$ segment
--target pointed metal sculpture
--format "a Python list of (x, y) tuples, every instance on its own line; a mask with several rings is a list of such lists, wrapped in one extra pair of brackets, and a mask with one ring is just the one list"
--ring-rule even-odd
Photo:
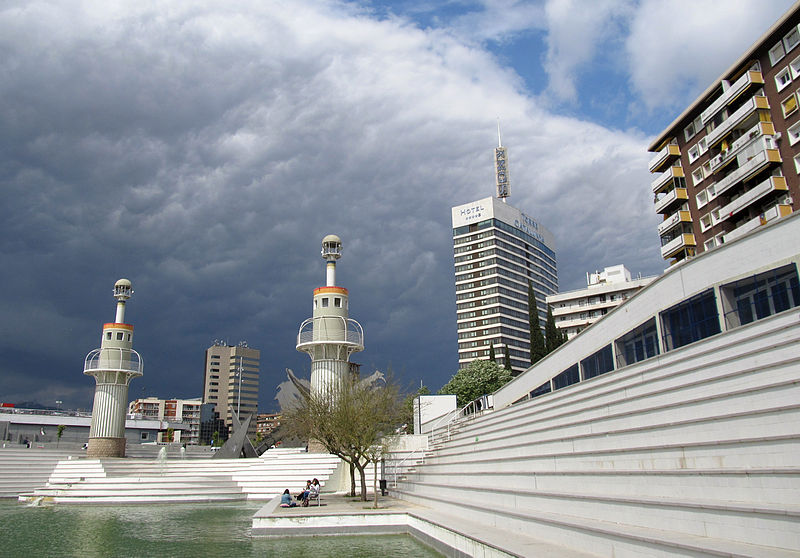
[(223, 446), (213, 456), (213, 458), (228, 459), (258, 457), (258, 454), (247, 436), (247, 432), (251, 421), (252, 415), (247, 416), (244, 422), (240, 422), (238, 414), (232, 410), (233, 428), (233, 432)]

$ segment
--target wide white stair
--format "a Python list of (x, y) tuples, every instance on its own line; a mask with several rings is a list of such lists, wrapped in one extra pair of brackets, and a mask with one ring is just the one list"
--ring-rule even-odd
[(87, 459), (59, 461), (44, 486), (19, 496), (20, 501), (56, 503), (102, 503), (205, 502), (239, 500), (268, 500), (288, 489), (295, 493), (304, 486), (307, 479), (317, 477), (323, 487), (339, 465), (339, 459), (333, 455), (275, 451), (271, 450), (259, 458), (247, 459), (168, 459), (154, 460), (132, 459)]
[(400, 480), (394, 492), (398, 497), (510, 533), (522, 533), (570, 549), (603, 556), (800, 556), (800, 314), (795, 309), (596, 378), (456, 425), (446, 434), (439, 433), (432, 442), (433, 453)]

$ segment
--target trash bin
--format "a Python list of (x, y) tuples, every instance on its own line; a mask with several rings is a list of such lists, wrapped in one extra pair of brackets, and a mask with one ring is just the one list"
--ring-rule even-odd
[(386, 496), (387, 492), (387, 483), (386, 479), (379, 479), (379, 485), (381, 492), (381, 496)]

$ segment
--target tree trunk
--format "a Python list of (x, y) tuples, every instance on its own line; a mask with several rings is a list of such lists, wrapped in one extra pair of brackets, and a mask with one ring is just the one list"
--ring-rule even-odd
[(360, 500), (366, 502), (367, 500), (367, 495), (365, 475), (365, 465), (367, 464), (362, 465), (360, 460), (356, 460), (354, 464), (358, 470), (360, 476), (361, 488), (361, 495)]
[(373, 461), (374, 480), (373, 478), (374, 502), (374, 508), (377, 509), (378, 507), (378, 489), (377, 485), (378, 481), (378, 464), (377, 459)]
[(350, 497), (356, 497), (355, 476), (355, 469), (354, 465), (351, 461), (349, 464), (350, 476)]

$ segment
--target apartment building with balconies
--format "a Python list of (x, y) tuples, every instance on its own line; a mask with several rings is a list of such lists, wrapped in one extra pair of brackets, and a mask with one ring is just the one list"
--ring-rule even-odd
[(648, 148), (654, 154), (648, 169), (656, 176), (651, 183), (656, 213), (662, 215), (664, 221), (658, 226), (662, 257), (674, 263), (737, 238), (770, 221), (784, 217), (794, 211), (794, 201), (800, 199), (800, 34), (800, 2), (799, 1), (655, 139)]
[(633, 278), (629, 270), (623, 265), (615, 265), (593, 273), (586, 273), (588, 287), (547, 296), (546, 301), (551, 308), (556, 327), (567, 334), (569, 340), (632, 296), (639, 290), (655, 280), (658, 276), (639, 277)]
[(200, 425), (200, 408), (202, 403), (200, 398), (190, 399), (161, 399), (154, 397), (134, 399), (128, 406), (128, 413), (138, 418), (174, 423), (183, 423), (184, 428), (165, 428), (158, 432), (157, 441), (161, 443), (182, 443), (195, 445), (199, 443)]

